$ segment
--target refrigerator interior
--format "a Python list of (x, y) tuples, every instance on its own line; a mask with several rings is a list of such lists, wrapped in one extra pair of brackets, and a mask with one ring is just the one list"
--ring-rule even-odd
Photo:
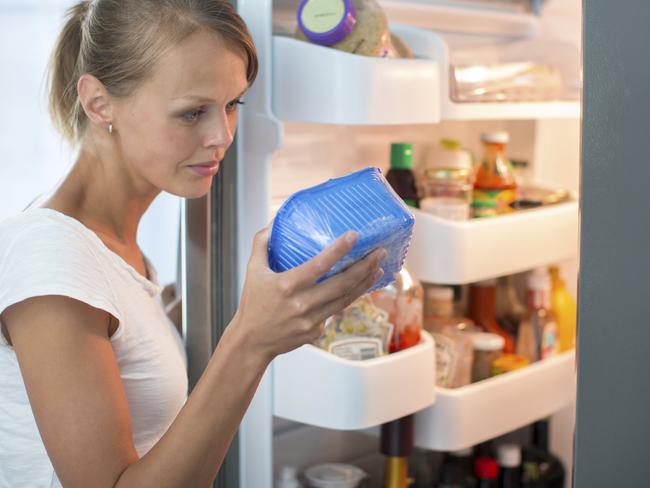
[[(313, 105), (291, 107), (291, 96), (300, 97), (300, 83), (310, 76), (299, 69), (288, 72), (285, 64), (273, 64), (288, 52), (276, 35), (288, 36), (295, 28), (292, 20), (298, 1), (278, 0), (274, 2), (240, 3), (240, 11), (251, 28), (262, 60), (260, 78), (249, 95), (242, 123), (241, 151), (242, 191), (240, 214), (243, 223), (239, 240), (246, 243), (256, 228), (268, 223), (284, 200), (296, 191), (368, 166), (375, 166), (387, 172), (390, 142), (412, 142), (415, 170), (425, 166), (431, 147), (443, 137), (457, 139), (477, 156), (481, 153), (479, 136), (484, 131), (505, 130), (511, 135), (507, 153), (510, 158), (528, 161), (532, 180), (565, 188), (577, 195), (579, 191), (580, 111), (578, 103), (528, 105), (511, 103), (458, 108), (442, 99), (440, 113), (429, 117), (414, 112), (412, 119), (419, 123), (409, 123), (409, 107), (428, 106), (430, 94), (418, 91), (400, 93), (404, 106), (392, 105), (397, 123), (387, 121), (386, 101), (377, 99), (378, 109), (363, 107), (346, 124), (347, 107), (336, 107), (330, 112), (315, 100)], [(242, 426), (241, 462), (242, 486), (271, 486), (282, 466), (289, 465), (301, 470), (311, 465), (324, 462), (353, 462), (371, 474), (365, 486), (381, 486), (382, 464), (376, 428), (331, 428), (337, 423), (325, 421), (311, 425), (273, 415), (287, 399), (277, 398), (282, 378), (272, 366), (265, 377)], [(482, 36), (475, 37), (468, 43), (494, 42), (499, 32), (508, 36), (525, 31), (537, 39), (551, 38), (573, 43), (578, 53), (580, 48), (580, 3), (576, 2), (551, 1), (544, 2), (539, 18), (526, 10), (508, 18), (511, 23), (504, 29), (498, 21)], [(575, 402), (565, 400), (576, 393), (567, 380), (567, 392), (561, 407), (553, 408), (550, 449), (563, 461), (568, 474), (566, 486), (570, 486)], [(382, 2), (391, 22), (408, 23), (424, 29), (437, 27), (415, 18), (407, 2)], [(577, 241), (570, 257), (544, 263), (559, 264), (574, 298), (577, 285)], [(340, 78), (337, 83), (362, 98), (365, 86), (353, 76), (346, 88), (347, 78)], [(421, 451), (416, 461), (434, 472), (439, 456)], [(296, 78), (295, 91), (282, 94), (278, 81)], [(527, 423), (519, 422), (511, 430), (510, 438), (521, 439), (528, 433), (517, 429)], [(456, 3), (434, 1), (424, 5), (424, 12)], [(563, 375), (573, 376), (573, 359), (565, 357)], [(464, 37), (446, 31), (446, 42), (453, 43)], [(327, 401), (322, 405), (323, 419), (328, 416)], [(503, 417), (509, 414), (509, 406), (503, 405)], [(496, 438), (510, 431), (502, 428)], [(288, 365), (300, 369), (300, 363)], [(577, 240), (577, 205), (575, 232)], [(524, 249), (525, 239), (519, 244)]]

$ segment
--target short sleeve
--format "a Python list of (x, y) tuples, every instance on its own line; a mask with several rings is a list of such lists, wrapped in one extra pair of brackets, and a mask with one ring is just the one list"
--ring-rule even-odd
[(66, 296), (80, 301), (109, 313), (121, 321), (121, 315), (105, 269), (93, 242), (78, 229), (49, 219), (33, 220), (25, 219), (21, 226), (3, 225), (0, 231), (0, 313), (10, 306), (29, 298), (50, 295)]

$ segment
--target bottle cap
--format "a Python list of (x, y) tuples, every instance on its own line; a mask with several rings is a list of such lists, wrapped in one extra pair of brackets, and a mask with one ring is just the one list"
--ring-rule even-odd
[(453, 301), (454, 295), (453, 288), (449, 287), (437, 286), (430, 286), (426, 288), (426, 294), (427, 298), (442, 301)]
[(408, 143), (391, 143), (390, 166), (393, 169), (413, 169), (412, 144)]
[(550, 276), (546, 268), (541, 267), (535, 269), (530, 272), (527, 277), (527, 285), (529, 290), (536, 291), (541, 291), (546, 292), (550, 291), (551, 287), (551, 281)]
[(477, 476), (481, 479), (494, 479), (498, 478), (499, 469), (497, 463), (495, 459), (491, 458), (481, 457), (483, 458), (477, 458), (475, 462), (475, 472)]
[(494, 132), (487, 132), (481, 134), (481, 142), (500, 144), (507, 144), (509, 141), (509, 136), (508, 132), (504, 131), (498, 131)]
[(467, 150), (463, 149), (459, 141), (451, 139), (441, 139), (439, 144), (432, 147), (427, 151), (426, 166), (433, 168), (440, 168), (461, 169), (470, 172), (473, 167), (473, 162), (471, 153)]
[(328, 46), (342, 40), (349, 34), (356, 23), (356, 11), (351, 0), (302, 0), (297, 13), (297, 18), (299, 27), (306, 37), (312, 42), (321, 45)]
[(480, 351), (484, 351), (488, 352), (495, 351), (499, 351), (503, 350), (505, 343), (505, 339), (501, 336), (496, 334), (490, 333), (477, 333), (472, 336), (473, 341), (474, 349)]
[(521, 464), (521, 449), (519, 445), (513, 444), (504, 444), (499, 446), (497, 451), (498, 463), (500, 467), (507, 468), (518, 468)]

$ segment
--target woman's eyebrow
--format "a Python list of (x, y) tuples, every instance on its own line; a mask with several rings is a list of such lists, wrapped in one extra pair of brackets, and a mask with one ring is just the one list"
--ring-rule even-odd
[[(173, 100), (186, 100), (201, 103), (217, 103), (214, 99), (198, 95), (189, 94), (174, 98)], [(249, 87), (246, 87), (240, 94), (233, 98), (236, 99), (242, 97)]]

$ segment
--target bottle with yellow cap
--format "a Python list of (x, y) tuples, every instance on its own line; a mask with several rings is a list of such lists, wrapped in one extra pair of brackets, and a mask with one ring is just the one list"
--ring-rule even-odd
[(565, 282), (561, 276), (558, 267), (552, 265), (549, 269), (550, 273), (552, 286), (551, 295), (551, 307), (557, 323), (559, 344), (560, 352), (571, 350), (575, 347), (575, 343), (577, 316), (577, 304), (573, 297), (566, 288)]

